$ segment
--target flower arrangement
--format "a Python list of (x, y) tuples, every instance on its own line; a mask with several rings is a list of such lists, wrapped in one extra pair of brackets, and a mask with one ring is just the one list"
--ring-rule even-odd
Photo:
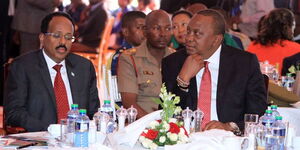
[(159, 96), (161, 98), (154, 99), (154, 103), (155, 102), (161, 106), (163, 110), (161, 113), (161, 120), (156, 120), (151, 122), (147, 128), (143, 131), (139, 138), (139, 142), (141, 142), (143, 146), (143, 147), (148, 148), (152, 150), (157, 149), (158, 146), (171, 145), (183, 143), (187, 143), (189, 141), (188, 136), (188, 134), (183, 126), (183, 122), (172, 117), (175, 115), (181, 114), (180, 113), (182, 109), (178, 106), (175, 105), (180, 102), (180, 98), (174, 94), (167, 92), (165, 85), (166, 84), (162, 84), (161, 92)]

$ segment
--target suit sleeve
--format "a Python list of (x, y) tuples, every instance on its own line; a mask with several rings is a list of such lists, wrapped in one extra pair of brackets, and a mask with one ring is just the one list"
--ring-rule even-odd
[(29, 96), (27, 93), (30, 92), (26, 89), (28, 89), (28, 82), (26, 79), (26, 74), (25, 70), (20, 63), (12, 63), (10, 67), (10, 70), (7, 81), (5, 85), (4, 104), (5, 119), (7, 125), (23, 127), (28, 131), (36, 130), (34, 131), (46, 130), (43, 128), (47, 125), (41, 121), (36, 119), (29, 114), (26, 110), (26, 106), (28, 105), (28, 101), (27, 100)]
[[(267, 94), (266, 90), (265, 83), (263, 76), (261, 73), (257, 57), (254, 55), (250, 55), (252, 56), (250, 62), (250, 67), (249, 67), (251, 71), (250, 72), (247, 85), (246, 94), (246, 108), (245, 113), (252, 114), (258, 114), (259, 116), (263, 115), (267, 107)], [(239, 122), (238, 123), (239, 127), (243, 129), (244, 127), (243, 121)]]
[(91, 74), (90, 77), (90, 86), (89, 93), (90, 91), (89, 96), (90, 94), (89, 98), (88, 107), (89, 107), (88, 111), (88, 115), (90, 119), (92, 119), (93, 115), (97, 112), (99, 107), (100, 107), (100, 101), (98, 95), (97, 84), (97, 80), (95, 70), (93, 65), (90, 61), (90, 68), (89, 66)]

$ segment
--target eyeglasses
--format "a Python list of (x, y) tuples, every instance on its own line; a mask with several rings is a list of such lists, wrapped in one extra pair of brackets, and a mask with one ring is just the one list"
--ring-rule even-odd
[(73, 42), (75, 41), (75, 37), (73, 35), (69, 34), (62, 35), (58, 33), (45, 33), (45, 35), (49, 35), (56, 39), (60, 39), (62, 36), (67, 40)]

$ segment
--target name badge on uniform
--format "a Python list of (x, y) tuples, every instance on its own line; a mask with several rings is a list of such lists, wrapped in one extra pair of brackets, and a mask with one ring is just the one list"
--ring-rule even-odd
[(155, 74), (151, 71), (143, 71), (143, 74), (146, 75), (153, 75)]

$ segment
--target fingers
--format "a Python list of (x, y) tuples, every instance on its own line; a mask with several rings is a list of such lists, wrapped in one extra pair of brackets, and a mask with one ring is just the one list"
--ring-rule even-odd
[(224, 129), (225, 130), (226, 129), (226, 125), (224, 123), (217, 121), (213, 120), (213, 121), (208, 122), (203, 129), (203, 131), (213, 129)]

